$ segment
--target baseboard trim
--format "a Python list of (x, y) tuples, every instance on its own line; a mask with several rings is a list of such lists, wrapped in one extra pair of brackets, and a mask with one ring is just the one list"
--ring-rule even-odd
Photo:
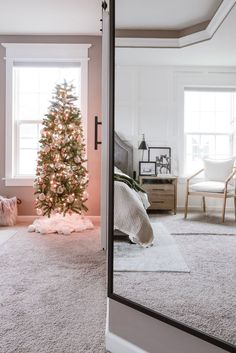
[(141, 349), (135, 345), (120, 337), (108, 331), (106, 331), (106, 338), (105, 336), (106, 342), (106, 348), (109, 352), (114, 353), (148, 353), (148, 352)]
[(17, 216), (17, 223), (33, 223), (36, 218), (38, 217), (36, 216)]
[[(29, 224), (33, 223), (35, 219), (40, 218), (37, 216), (30, 215), (26, 216), (17, 216), (17, 222), (20, 223), (29, 223)], [(90, 219), (95, 226), (100, 226), (100, 218), (102, 217), (98, 216), (85, 216), (85, 217)]]
[(99, 216), (85, 216), (90, 219), (94, 225), (100, 226), (101, 222), (101, 217)]

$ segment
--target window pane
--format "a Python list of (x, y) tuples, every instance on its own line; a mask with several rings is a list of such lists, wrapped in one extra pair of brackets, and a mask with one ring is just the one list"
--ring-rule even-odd
[[(213, 112), (215, 109), (215, 93), (213, 92), (198, 92), (200, 104), (199, 107), (196, 108), (200, 110), (200, 111), (207, 112)], [(195, 93), (194, 91), (193, 93)]]
[(16, 66), (14, 69), (14, 80), (13, 84), (14, 90), (14, 112), (16, 120), (41, 120), (47, 112), (55, 85), (63, 83), (65, 80), (75, 86), (75, 94), (79, 97), (78, 106), (81, 106), (80, 89), (81, 71), (80, 67), (56, 67), (56, 63), (54, 67), (26, 67)]
[(233, 97), (234, 93), (230, 91), (226, 92), (222, 91), (211, 91), (213, 92), (205, 91), (185, 91), (185, 103), (185, 117), (184, 132), (198, 132), (205, 133), (209, 132), (213, 133), (216, 132), (227, 133), (231, 130), (233, 106)]
[(216, 111), (215, 116), (215, 131), (218, 132), (231, 132), (231, 112), (229, 111), (221, 112), (223, 111)]
[(203, 164), (202, 163), (203, 159), (206, 158), (222, 159), (230, 157), (232, 155), (231, 148), (231, 137), (227, 135), (186, 135), (186, 149), (185, 168), (187, 173), (191, 173), (201, 168)]
[(216, 100), (215, 105), (216, 103), (216, 111), (228, 112), (228, 113), (230, 112), (230, 108), (232, 96), (235, 93), (231, 92), (216, 92), (215, 94)]
[(35, 175), (36, 166), (37, 154), (37, 150), (29, 149), (20, 149), (19, 158), (19, 175)]
[(230, 136), (216, 136), (216, 148), (215, 153), (216, 157), (224, 159), (225, 158), (229, 158), (227, 157), (231, 156)]
[(20, 138), (37, 138), (38, 136), (38, 129), (37, 125), (39, 124), (21, 124), (20, 127)]
[[(199, 125), (200, 127), (198, 131), (196, 132), (211, 132), (215, 130), (215, 112), (209, 111), (199, 112)], [(193, 131), (192, 129), (191, 131)]]
[(33, 139), (29, 138), (21, 138), (20, 141), (20, 148), (29, 149), (35, 148), (36, 150), (38, 147), (38, 138)]
[(215, 150), (215, 140), (214, 136), (208, 135), (188, 135), (187, 138), (186, 149), (187, 155), (188, 155), (192, 156), (192, 160), (194, 161), (208, 157), (213, 154), (214, 154)]
[(233, 153), (233, 136), (234, 112), (236, 111), (235, 102), (235, 92), (231, 91), (198, 90), (194, 91), (186, 90), (184, 96), (184, 130), (186, 138), (185, 143), (185, 172), (191, 173), (201, 167), (202, 160), (206, 157), (219, 159), (231, 157)]
[(39, 111), (39, 94), (37, 93), (26, 93), (18, 92), (18, 106), (17, 104), (15, 108), (16, 108), (15, 112), (16, 120), (40, 120), (41, 118)]
[(54, 90), (55, 84), (59, 82), (59, 76), (58, 71), (59, 69), (51, 67), (48, 67), (48, 68), (38, 69), (39, 72), (40, 70), (42, 74), (40, 76), (39, 80), (40, 92), (43, 93), (50, 93), (50, 96), (52, 93), (53, 88)]
[(48, 94), (50, 93), (45, 93), (43, 94), (44, 93), (40, 94), (39, 99), (39, 103), (40, 107), (39, 110), (40, 108), (39, 115), (40, 117), (44, 117), (44, 116), (48, 111), (49, 105), (50, 107), (50, 102), (52, 98), (52, 93)]
[[(15, 66), (13, 70), (13, 104), (14, 120), (17, 121), (16, 129), (16, 146), (19, 146), (18, 156), (17, 164), (17, 175), (34, 175), (36, 166), (37, 155), (37, 151), (39, 147), (40, 131), (42, 128), (40, 123), (48, 111), (53, 92), (56, 84), (62, 84), (65, 80), (69, 83), (73, 84), (75, 88), (75, 93), (79, 98), (77, 103), (80, 108), (81, 104), (81, 99), (80, 95), (81, 89), (81, 68), (78, 66), (70, 67), (66, 66), (64, 67), (55, 63), (55, 66), (50, 63), (50, 67), (42, 66), (26, 67), (28, 66)], [(33, 120), (37, 122), (33, 123), (26, 124), (26, 121)]]
[(22, 93), (35, 93), (39, 91), (39, 71), (33, 67), (16, 67), (14, 68), (15, 80), (14, 78), (15, 84), (15, 90)]

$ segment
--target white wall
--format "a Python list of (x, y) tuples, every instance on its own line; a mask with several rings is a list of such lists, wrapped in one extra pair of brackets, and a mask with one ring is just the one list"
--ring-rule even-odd
[[(178, 199), (177, 203), (179, 208), (184, 207), (185, 186), (186, 188), (185, 176), (183, 172), (184, 144), (183, 126), (184, 110), (184, 86), (199, 86), (236, 87), (236, 67), (230, 68), (223, 67), (177, 66), (151, 66), (143, 65), (135, 66), (120, 64), (116, 61), (115, 108), (115, 128), (118, 133), (124, 140), (133, 145), (134, 149), (134, 169), (138, 170), (138, 162), (141, 158), (141, 151), (137, 151), (143, 132), (149, 146), (170, 146), (172, 149), (172, 172), (179, 176), (178, 191)], [(207, 201), (207, 205), (211, 208), (217, 208), (222, 206), (219, 200), (212, 199)], [(195, 197), (189, 200), (192, 207), (201, 207), (201, 200)], [(230, 199), (227, 204), (229, 208), (234, 207)], [(146, 160), (148, 156), (146, 150), (145, 155)]]

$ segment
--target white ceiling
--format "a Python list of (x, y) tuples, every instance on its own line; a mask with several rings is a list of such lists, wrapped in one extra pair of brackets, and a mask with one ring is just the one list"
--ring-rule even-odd
[[(82, 34), (97, 35), (101, 34), (100, 30), (101, 6), (101, 0), (0, 0), (0, 34), (36, 34), (56, 34), (69, 35)], [(210, 19), (218, 7), (222, 0), (120, 0), (116, 0), (117, 25), (122, 28), (138, 28), (178, 29), (196, 24)]]
[(87, 35), (100, 35), (101, 0), (0, 0), (0, 35), (21, 34), (35, 35), (40, 34), (44, 35), (51, 34), (74, 35), (78, 34)]
[(176, 29), (176, 30), (185, 28), (211, 19), (216, 11), (222, 0), (144, 0), (116, 0), (116, 28), (123, 29)]
[(228, 15), (211, 40), (196, 44), (187, 47), (181, 48), (163, 49), (165, 48), (157, 49), (140, 48), (134, 49), (116, 49), (116, 63), (121, 63), (126, 65), (130, 64), (145, 65), (197, 65), (236, 66), (236, 6), (235, 6)]

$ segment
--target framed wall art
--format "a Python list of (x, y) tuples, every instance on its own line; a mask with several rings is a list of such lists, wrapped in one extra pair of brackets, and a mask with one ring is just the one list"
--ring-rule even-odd
[(139, 175), (142, 176), (156, 176), (156, 162), (145, 161), (141, 161), (140, 163), (139, 161)]
[(149, 147), (148, 150), (148, 161), (151, 162), (156, 162), (156, 173), (159, 174), (171, 174), (171, 148), (169, 147)]

